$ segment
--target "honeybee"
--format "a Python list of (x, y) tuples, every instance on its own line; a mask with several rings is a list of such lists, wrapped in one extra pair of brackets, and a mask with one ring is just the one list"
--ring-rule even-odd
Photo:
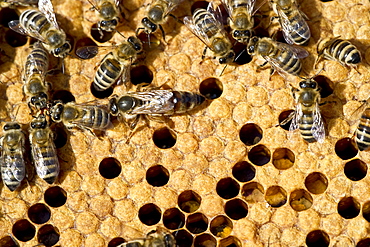
[(22, 6), (34, 6), (38, 4), (38, 0), (3, 0), (1, 1), (0, 2), (0, 7), (3, 8), (9, 7)]
[(351, 43), (347, 40), (343, 40), (338, 37), (332, 39), (331, 38), (327, 38), (323, 40), (319, 43), (317, 48), (318, 56), (316, 64), (321, 57), (332, 60), (340, 62), (344, 66), (356, 67), (361, 61), (361, 55), (358, 49)]
[(294, 112), (288, 116), (289, 117), (283, 121), (286, 123), (292, 120), (289, 131), (293, 131), (299, 128), (301, 134), (304, 140), (310, 143), (314, 142), (315, 140), (322, 144), (325, 138), (325, 131), (322, 118), (319, 107), (319, 103), (321, 99), (320, 92), (319, 94), (320, 89), (316, 81), (311, 78), (303, 80), (299, 84), (300, 89), (293, 89), (293, 93), (296, 101), (296, 108)]
[(173, 18), (178, 19), (170, 13), (174, 8), (180, 4), (183, 0), (153, 0), (153, 1), (148, 8), (147, 12), (146, 17), (143, 18), (141, 22), (143, 26), (143, 28), (138, 28), (137, 32), (142, 29), (144, 29), (144, 32), (148, 34), (148, 35), (156, 31), (158, 27), (158, 25), (162, 33), (163, 39), (165, 39), (165, 33), (161, 25), (161, 24), (165, 23), (166, 20), (168, 16), (172, 16)]
[(60, 166), (56, 151), (55, 145), (53, 141), (54, 134), (51, 130), (47, 121), (45, 115), (39, 115), (32, 120), (30, 124), (30, 133), (29, 137), (31, 146), (31, 151), (33, 162), (35, 166), (38, 176), (43, 179), (49, 184), (53, 184), (58, 176), (60, 170)]
[(120, 97), (115, 96), (110, 99), (109, 106), (110, 111), (113, 116), (120, 116), (127, 122), (133, 120), (130, 125), (131, 129), (135, 127), (141, 115), (145, 115), (149, 117), (154, 117), (167, 116), (184, 113), (193, 109), (201, 105), (206, 100), (203, 96), (199, 94), (189, 92), (166, 90), (150, 90), (152, 91), (138, 92), (130, 92)]
[(52, 103), (48, 107), (48, 112), (53, 122), (61, 122), (69, 129), (78, 128), (92, 132), (92, 130), (101, 130), (103, 131), (107, 129), (112, 125), (110, 120), (110, 116), (108, 110), (104, 106), (100, 105), (90, 105), (87, 103), (82, 104), (78, 104), (74, 102), (69, 102), (63, 105), (62, 101), (57, 100)]
[[(134, 36), (130, 36), (126, 41), (117, 46), (103, 58), (96, 72), (93, 83), (93, 87), (98, 91), (104, 91), (110, 88), (116, 81), (120, 80), (123, 82), (127, 82), (129, 69), (132, 63), (137, 59), (137, 55), (142, 52), (142, 44), (140, 40)], [(98, 53), (98, 47), (92, 46), (88, 46), (77, 49), (76, 54), (83, 59), (88, 59), (94, 56)]]
[(93, 7), (93, 8), (97, 10), (101, 19), (97, 24), (97, 26), (101, 36), (103, 35), (102, 31), (111, 32), (115, 31), (117, 25), (118, 25), (120, 13), (119, 4), (120, 6), (120, 0), (92, 0), (95, 2), (92, 2), (89, 0), (88, 1)]
[(9, 122), (4, 125), (3, 130), (4, 133), (0, 140), (1, 146), (1, 156), (0, 160), (1, 164), (1, 173), (3, 182), (11, 192), (17, 189), (24, 178), (26, 173), (25, 167), (24, 154), (25, 135), (22, 131), (21, 126), (17, 123), (13, 122)]
[(29, 107), (34, 106), (38, 110), (46, 108), (47, 104), (48, 96), (48, 86), (45, 80), (45, 75), (46, 75), (49, 63), (49, 56), (46, 50), (40, 42), (36, 42), (33, 47), (32, 51), (30, 53), (27, 57), (24, 69), (23, 79), (24, 83), (23, 89), (24, 93), (28, 96), (28, 101)]
[(298, 76), (302, 69), (301, 59), (308, 56), (308, 52), (303, 48), (291, 46), (286, 44), (275, 41), (270, 38), (265, 37), (261, 38), (254, 36), (249, 41), (247, 48), (248, 54), (253, 55), (260, 55), (267, 61), (261, 67), (265, 65), (268, 61), (273, 68), (283, 76), (284, 76), (284, 73), (292, 74)]
[(22, 13), (19, 20), (14, 20), (9, 22), (9, 27), (13, 30), (19, 33), (24, 35), (28, 35), (41, 41), (47, 50), (53, 54), (54, 56), (63, 58), (69, 53), (71, 49), (71, 45), (66, 39), (66, 35), (64, 31), (59, 28), (52, 5), (51, 0), (39, 0), (38, 5), (39, 11), (28, 9)]
[(253, 33), (252, 29), (254, 26), (254, 20), (252, 17), (253, 14), (257, 9), (254, 10), (254, 7), (256, 0), (222, 0), (222, 2), (229, 15), (228, 21), (230, 26), (232, 30), (232, 37), (240, 43), (247, 44)]
[(232, 49), (232, 44), (229, 39), (227, 34), (223, 28), (222, 22), (220, 21), (220, 17), (213, 8), (212, 2), (208, 6), (207, 10), (199, 8), (195, 10), (192, 17), (188, 16), (184, 17), (184, 23), (206, 46), (205, 50), (204, 48), (202, 59), (204, 59), (206, 52), (207, 48), (213, 51), (214, 55), (217, 56), (220, 64), (229, 64), (233, 62), (235, 57), (235, 53)]
[(135, 239), (119, 245), (116, 247), (129, 247), (133, 246), (138, 247), (176, 247), (176, 241), (173, 235), (169, 232), (162, 228), (157, 228), (157, 230), (154, 230), (148, 233), (145, 238), (139, 239)]
[(311, 36), (310, 29), (305, 19), (305, 15), (300, 11), (297, 5), (295, 0), (269, 0), (275, 13), (278, 15), (280, 24), (282, 28), (283, 35), (288, 44), (307, 45)]

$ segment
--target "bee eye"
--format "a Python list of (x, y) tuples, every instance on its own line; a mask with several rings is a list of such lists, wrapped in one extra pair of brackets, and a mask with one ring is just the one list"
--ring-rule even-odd
[(301, 81), (299, 84), (300, 88), (306, 88), (307, 86), (306, 81)]
[(315, 81), (311, 81), (309, 85), (311, 89), (312, 88), (316, 88), (317, 87), (317, 83)]
[(221, 57), (220, 59), (219, 57), (219, 63), (221, 64), (225, 64), (226, 62), (226, 58), (225, 57)]
[(116, 19), (114, 19), (111, 21), (112, 25), (116, 26), (118, 23)]

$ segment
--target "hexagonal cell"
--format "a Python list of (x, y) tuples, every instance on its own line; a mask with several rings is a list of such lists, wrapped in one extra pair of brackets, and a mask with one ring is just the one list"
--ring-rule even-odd
[(54, 138), (54, 143), (57, 149), (65, 146), (68, 140), (68, 133), (67, 133), (65, 128), (63, 124), (61, 123), (56, 123), (51, 126), (51, 130), (53, 131), (55, 137)]
[(159, 207), (152, 203), (150, 203), (143, 205), (139, 210), (138, 215), (141, 222), (149, 226), (157, 224), (160, 221), (161, 217), (161, 210)]
[(141, 41), (143, 46), (143, 50), (145, 51), (149, 51), (157, 49), (161, 44), (161, 42), (156, 35), (152, 33), (150, 34), (149, 35), (144, 32), (140, 32), (137, 36)]
[(93, 24), (90, 30), (91, 38), (92, 36), (94, 40), (100, 43), (103, 43), (109, 41), (113, 36), (115, 32), (108, 32), (103, 30), (99, 30), (96, 23), (94, 24)]
[(270, 161), (271, 155), (271, 153), (269, 149), (265, 146), (260, 144), (252, 148), (248, 153), (248, 157), (251, 162), (255, 165), (260, 166), (262, 166), (266, 164)]
[(278, 118), (279, 124), (279, 126), (285, 130), (289, 131), (290, 126), (292, 121), (292, 119), (291, 119), (288, 121), (287, 122), (288, 116), (289, 118), (292, 113), (293, 115), (294, 110), (286, 110), (280, 113)]
[(356, 245), (356, 247), (369, 247), (370, 245), (370, 238), (363, 238), (365, 239), (361, 239)]
[(207, 8), (209, 4), (209, 2), (201, 0), (202, 1), (197, 1), (192, 4), (191, 9), (191, 10), (192, 15), (194, 11), (198, 8), (207, 9)]
[(216, 191), (219, 196), (224, 199), (230, 199), (238, 195), (239, 193), (240, 186), (237, 181), (229, 177), (219, 180), (216, 186)]
[(313, 194), (319, 194), (324, 193), (328, 186), (328, 180), (325, 175), (319, 172), (313, 172), (308, 175), (305, 180), (305, 185), (308, 191)]
[(240, 139), (245, 145), (250, 146), (254, 145), (260, 142), (263, 136), (263, 132), (261, 128), (256, 124), (252, 123), (248, 123), (244, 125), (241, 127), (239, 134)]
[(278, 186), (272, 186), (268, 188), (265, 195), (265, 200), (273, 207), (280, 207), (284, 205), (287, 201), (287, 193), (282, 187)]
[(344, 173), (346, 176), (348, 178), (353, 181), (358, 181), (362, 179), (366, 176), (367, 172), (367, 164), (361, 160), (359, 159), (353, 159), (345, 164), (344, 169)]
[(199, 91), (202, 95), (208, 99), (214, 99), (219, 98), (222, 94), (223, 90), (223, 86), (221, 81), (219, 79), (215, 78), (211, 77), (213, 78), (208, 78), (202, 81), (199, 87)]
[(205, 233), (206, 234), (202, 234), (195, 237), (194, 242), (194, 247), (216, 247), (217, 245), (217, 241), (212, 235)]
[(221, 239), (219, 243), (219, 247), (242, 247), (242, 243), (241, 242), (237, 237), (233, 236), (230, 236), (224, 239)]
[(210, 225), (210, 230), (213, 235), (217, 237), (223, 238), (228, 237), (231, 233), (233, 229), (233, 224), (231, 220), (227, 217), (222, 215), (219, 215), (212, 219)]
[(169, 208), (171, 209), (167, 209), (163, 214), (163, 218), (162, 220), (165, 227), (171, 230), (175, 230), (183, 227), (185, 223), (185, 215), (177, 208)]
[(290, 206), (296, 211), (303, 211), (308, 209), (312, 206), (313, 202), (313, 199), (309, 192), (303, 189), (299, 189), (292, 191), (290, 195), (289, 202)]
[(12, 228), (12, 232), (15, 238), (23, 242), (26, 242), (30, 240), (34, 237), (36, 233), (36, 229), (34, 225), (29, 222), (28, 220), (24, 219), (23, 219), (15, 222)]
[(50, 209), (44, 204), (42, 203), (38, 203), (33, 205), (28, 209), (28, 216), (31, 221), (36, 224), (43, 224), (47, 222), (50, 218), (51, 217), (51, 213)]
[(360, 212), (361, 205), (360, 204), (355, 198), (351, 197), (344, 197), (339, 201), (337, 209), (339, 214), (344, 218), (347, 219), (351, 219), (357, 216)]
[(235, 179), (236, 179), (240, 182), (247, 182), (251, 180), (255, 177), (256, 169), (249, 163), (245, 161), (242, 161), (235, 164), (232, 169), (232, 173)]
[(194, 234), (198, 234), (203, 232), (207, 230), (208, 226), (208, 218), (204, 215), (201, 213), (195, 213), (188, 216), (186, 222), (186, 227), (190, 232)]
[(109, 241), (108, 246), (109, 247), (116, 247), (123, 243), (125, 243), (125, 240), (121, 237), (116, 237)]
[(320, 92), (321, 98), (324, 98), (329, 96), (334, 93), (333, 92), (334, 85), (332, 81), (327, 77), (322, 75), (317, 75), (319, 76), (315, 76), (314, 79), (318, 84), (319, 88), (320, 88)]
[(273, 152), (272, 162), (275, 167), (280, 170), (284, 170), (288, 169), (293, 166), (293, 165), (295, 161), (295, 156), (293, 152), (290, 149), (286, 148), (278, 148)]
[(19, 244), (10, 236), (6, 236), (0, 239), (0, 246), (7, 247), (19, 247)]
[(187, 213), (192, 213), (199, 209), (201, 202), (201, 197), (195, 192), (191, 190), (185, 190), (187, 191), (183, 191), (178, 197), (178, 205), (182, 211), (186, 212)]
[(99, 172), (101, 176), (107, 179), (112, 179), (118, 177), (121, 172), (121, 166), (120, 162), (116, 159), (112, 157), (107, 157), (102, 160), (99, 165)]
[(149, 168), (146, 173), (146, 179), (149, 184), (156, 187), (160, 187), (165, 185), (168, 183), (170, 175), (168, 170), (164, 167), (160, 165), (156, 165)]
[(243, 200), (237, 199), (234, 199), (227, 201), (224, 207), (224, 210), (227, 216), (234, 220), (238, 220), (246, 217), (248, 213), (248, 206)]
[(252, 182), (244, 184), (241, 190), (241, 194), (243, 197), (243, 199), (249, 203), (253, 203), (260, 202), (264, 201), (264, 189), (262, 185), (256, 182)]
[(370, 221), (370, 201), (368, 201), (364, 203), (362, 208), (362, 212), (364, 219), (368, 221), (369, 223)]
[(347, 160), (353, 158), (357, 155), (358, 151), (356, 147), (355, 141), (353, 139), (346, 137), (347, 138), (343, 138), (337, 141), (335, 145), (335, 151), (338, 157), (344, 160)]
[(75, 98), (72, 93), (66, 90), (59, 90), (54, 92), (51, 98), (53, 99), (51, 100), (60, 100), (65, 104), (69, 102), (75, 102)]
[(193, 243), (194, 238), (193, 238), (192, 234), (190, 234), (187, 230), (181, 229), (181, 230), (173, 232), (173, 236), (175, 237), (176, 241), (176, 245), (179, 247), (191, 247)]
[(60, 235), (58, 228), (55, 227), (49, 224), (45, 224), (47, 225), (44, 225), (38, 230), (37, 237), (39, 243), (44, 245), (45, 246), (52, 246), (56, 244), (59, 241)]
[(141, 66), (132, 67), (130, 71), (130, 75), (131, 83), (135, 85), (144, 84), (144, 85), (149, 84), (153, 81), (153, 73), (148, 67), (144, 65), (139, 65)]
[(44, 200), (49, 206), (54, 207), (58, 207), (62, 206), (66, 203), (67, 197), (67, 193), (62, 188), (58, 186), (54, 186), (47, 189), (44, 194)]
[(16, 9), (12, 8), (7, 8), (7, 7), (5, 8), (1, 8), (0, 13), (0, 24), (5, 27), (8, 27), (8, 23), (13, 20), (17, 20), (19, 19), (19, 15), (17, 13)]
[(10, 29), (7, 29), (5, 33), (5, 40), (10, 46), (14, 47), (18, 47), (26, 45), (28, 40), (27, 36), (22, 35)]
[(176, 143), (176, 137), (175, 133), (166, 127), (163, 128), (159, 129), (158, 129), (154, 131), (153, 136), (153, 141), (156, 146), (161, 149), (167, 149), (173, 147)]
[(315, 231), (311, 231), (306, 237), (306, 241), (307, 247), (316, 247), (320, 246), (324, 247), (329, 246), (330, 242), (330, 240), (329, 235), (325, 232), (321, 230), (313, 230)]

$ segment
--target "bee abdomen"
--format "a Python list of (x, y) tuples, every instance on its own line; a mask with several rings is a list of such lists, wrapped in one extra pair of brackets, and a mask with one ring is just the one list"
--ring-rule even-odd
[(110, 116), (108, 112), (100, 108), (90, 108), (89, 113), (90, 117), (85, 116), (85, 121), (86, 127), (99, 130), (104, 130), (109, 127), (110, 123)]
[(33, 31), (41, 34), (45, 31), (49, 30), (49, 29), (51, 25), (48, 21), (46, 17), (40, 12), (33, 10), (26, 10), (21, 14), (20, 18), (20, 22), (21, 24), (25, 29)]
[(202, 104), (205, 100), (205, 99), (202, 95), (194, 93), (187, 92), (173, 91), (173, 96), (172, 100), (174, 103), (174, 113), (183, 113), (189, 111)]
[(329, 55), (343, 63), (347, 64), (348, 65), (355, 65), (361, 62), (361, 56), (357, 48), (348, 41), (339, 39), (337, 39), (328, 47), (328, 51)]
[(38, 176), (46, 181), (47, 183), (52, 184), (54, 183), (59, 174), (60, 168), (59, 161), (57, 157), (57, 155), (54, 148), (50, 147), (46, 147), (41, 149), (42, 160), (35, 159), (36, 166), (39, 167), (36, 169)]
[(286, 72), (290, 74), (297, 75), (299, 74), (302, 68), (302, 65), (299, 59), (294, 56), (292, 52), (283, 52), (279, 54), (281, 63), (281, 68), (285, 70)]
[(196, 25), (200, 28), (198, 29), (202, 29), (205, 34), (210, 38), (212, 37), (219, 32), (219, 31), (218, 27), (214, 24), (214, 21), (210, 15), (210, 13), (203, 9), (196, 9), (193, 15), (194, 23)]
[(102, 91), (106, 90), (112, 86), (119, 78), (120, 74), (121, 76), (122, 67), (117, 61), (109, 58), (106, 58), (99, 67), (94, 78), (94, 88), (98, 91)]
[(367, 149), (370, 145), (370, 110), (369, 108), (365, 110), (360, 119), (360, 122), (356, 132), (355, 140), (360, 151), (363, 151)]
[(303, 37), (310, 37), (310, 30), (306, 22), (298, 15), (291, 17), (290, 21), (293, 27), (294, 27), (290, 33), (291, 37), (296, 45), (306, 45), (308, 42), (310, 40)]
[(309, 143), (315, 142), (316, 139), (314, 138), (312, 130), (313, 123), (313, 119), (312, 115), (310, 115), (306, 114), (308, 115), (303, 115), (302, 118), (301, 122), (299, 126), (300, 132), (304, 140), (308, 142)]
[(1, 173), (2, 179), (4, 183), (8, 188), (11, 191), (15, 191), (19, 186), (22, 180), (24, 179), (25, 175), (25, 166), (22, 154), (18, 153), (17, 153), (13, 155), (11, 159), (4, 159), (3, 157), (3, 161), (1, 165)]

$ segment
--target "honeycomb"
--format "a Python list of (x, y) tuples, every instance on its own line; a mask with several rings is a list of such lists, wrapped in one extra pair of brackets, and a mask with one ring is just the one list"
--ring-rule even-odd
[[(56, 144), (61, 165), (61, 172), (55, 184), (51, 185), (37, 177), (30, 161), (27, 166), (27, 178), (14, 193), (0, 184), (0, 246), (34, 246), (40, 243), (50, 246), (76, 247), (85, 246), (116, 246), (122, 242), (141, 237), (158, 226), (166, 228), (173, 233), (179, 246), (270, 246), (370, 246), (369, 228), (370, 216), (370, 180), (367, 174), (367, 165), (370, 161), (369, 152), (358, 152), (352, 137), (357, 125), (352, 113), (369, 97), (368, 70), (370, 35), (369, 0), (340, 0), (334, 1), (304, 0), (299, 2), (301, 10), (308, 16), (312, 37), (306, 49), (311, 53), (303, 62), (307, 77), (314, 76), (320, 85), (324, 105), (320, 107), (325, 123), (327, 137), (323, 143), (306, 144), (298, 133), (288, 133), (288, 126), (278, 124), (296, 107), (288, 84), (297, 87), (300, 78), (289, 78), (285, 81), (278, 73), (271, 76), (269, 69), (256, 70), (262, 59), (242, 54), (240, 65), (229, 65), (221, 75), (224, 66), (211, 59), (202, 60), (203, 43), (183, 25), (171, 18), (163, 25), (166, 35), (164, 42), (158, 30), (146, 43), (146, 55), (131, 67), (131, 79), (134, 84), (145, 82), (178, 90), (200, 92), (208, 98), (205, 106), (188, 114), (172, 117), (166, 122), (150, 121), (142, 124), (127, 143), (129, 128), (125, 125), (113, 120), (114, 127), (98, 138), (90, 133), (78, 130), (69, 131), (56, 123), (52, 127), (57, 134)], [(0, 10), (1, 31), (0, 118), (4, 121), (15, 120), (22, 124), (25, 133), (32, 118), (22, 91), (21, 71), (32, 41), (9, 30), (7, 26), (8, 21), (16, 19), (25, 8), (4, 8)], [(73, 53), (64, 60), (65, 73), (52, 73), (47, 78), (51, 85), (52, 98), (82, 103), (108, 97), (90, 90), (97, 64), (110, 49), (106, 49), (90, 60), (79, 60)], [(109, 46), (126, 39), (117, 34), (99, 37), (95, 29), (98, 18), (88, 1), (52, 0), (57, 20), (77, 48), (86, 45)], [(338, 36), (352, 41), (362, 53), (363, 61), (357, 70), (345, 68), (335, 61), (322, 60), (316, 69), (312, 68), (317, 56), (316, 45), (321, 38)], [(134, 0), (122, 2), (125, 17), (117, 29), (126, 37), (134, 34), (144, 16), (149, 0)], [(260, 19), (256, 31), (259, 36), (276, 34), (279, 39), (278, 26), (269, 23), (273, 13), (266, 2), (257, 13), (256, 19)], [(205, 2), (184, 1), (172, 14), (180, 18), (190, 14), (195, 5)], [(126, 91), (126, 86), (118, 85), (111, 93), (119, 95)], [(60, 68), (60, 61), (50, 56), (51, 62), (50, 68)], [(322, 66), (322, 72), (315, 76)]]

